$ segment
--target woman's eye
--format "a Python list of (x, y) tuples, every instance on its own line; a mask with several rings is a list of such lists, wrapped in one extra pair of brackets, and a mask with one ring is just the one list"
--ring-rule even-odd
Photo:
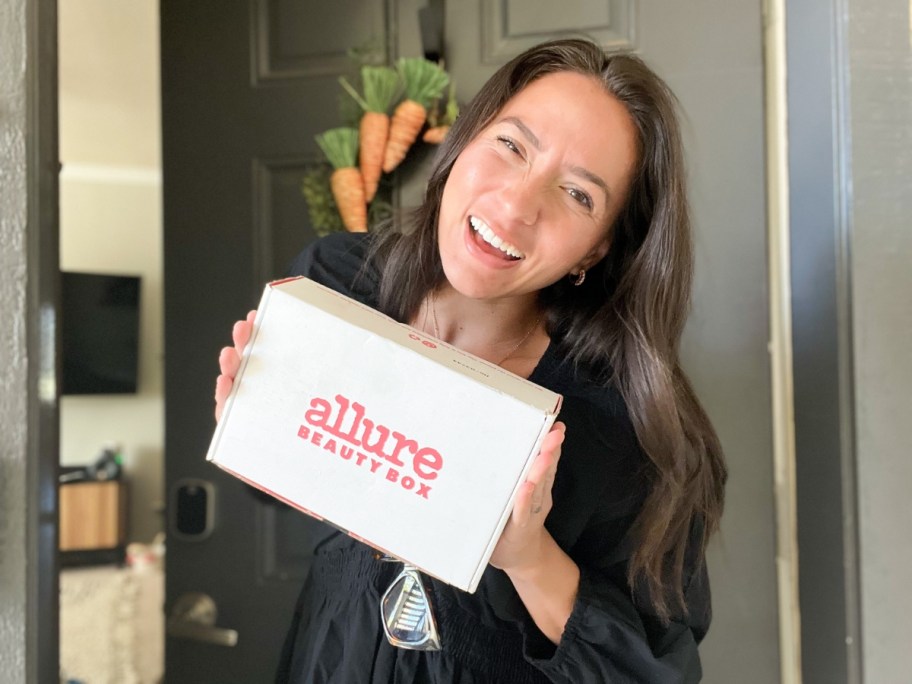
[(591, 210), (593, 207), (593, 203), (590, 195), (576, 188), (568, 188), (567, 192), (575, 201)]
[(516, 154), (521, 154), (521, 150), (519, 148), (513, 140), (507, 137), (503, 136), (498, 136), (497, 139), (500, 142), (512, 152)]

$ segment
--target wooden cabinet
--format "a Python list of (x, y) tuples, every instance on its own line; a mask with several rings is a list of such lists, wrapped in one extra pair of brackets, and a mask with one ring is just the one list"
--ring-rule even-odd
[(116, 548), (124, 545), (126, 536), (126, 484), (119, 480), (80, 482), (64, 484), (59, 487), (59, 506), (60, 514), (59, 537), (59, 550), (64, 551), (79, 551)]

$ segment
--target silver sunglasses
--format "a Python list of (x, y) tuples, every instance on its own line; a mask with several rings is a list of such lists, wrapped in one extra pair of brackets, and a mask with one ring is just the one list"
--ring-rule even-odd
[[(438, 651), (441, 647), (440, 641), (431, 605), (423, 582), (417, 567), (404, 562), (402, 570), (383, 595), (380, 603), (381, 619), (386, 637), (393, 646), (406, 649), (425, 651)], [(396, 558), (385, 556), (380, 559), (389, 562), (399, 562)]]

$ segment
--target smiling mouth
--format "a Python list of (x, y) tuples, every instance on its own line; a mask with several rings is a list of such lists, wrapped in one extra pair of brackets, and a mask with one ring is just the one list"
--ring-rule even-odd
[(524, 258), (524, 254), (511, 244), (505, 241), (494, 233), (494, 232), (484, 221), (473, 216), (469, 216), (469, 222), (471, 227), (482, 239), (485, 243), (498, 250), (505, 256), (512, 260), (519, 260)]

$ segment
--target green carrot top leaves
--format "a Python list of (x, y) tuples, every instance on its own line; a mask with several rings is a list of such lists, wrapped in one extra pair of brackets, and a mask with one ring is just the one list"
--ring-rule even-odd
[(400, 76), (394, 69), (387, 67), (380, 67), (364, 66), (361, 72), (365, 99), (368, 106), (368, 111), (374, 111), (386, 113), (395, 98), (399, 93), (401, 87)]
[(445, 112), (444, 123), (448, 125), (452, 125), (458, 116), (459, 112), (459, 106), (455, 96), (455, 84), (451, 83), (448, 100)]
[(431, 102), (439, 97), (449, 82), (449, 76), (439, 65), (424, 58), (400, 58), (397, 63), (397, 69), (404, 83), (406, 98), (415, 101), (427, 108)]
[(386, 113), (394, 99), (400, 91), (400, 75), (393, 69), (388, 67), (362, 66), (361, 71), (361, 79), (364, 92), (363, 98), (344, 77), (339, 77), (339, 82), (364, 111)]
[(354, 128), (341, 127), (328, 130), (314, 137), (317, 143), (335, 169), (357, 166), (358, 146), (358, 130)]
[(459, 106), (455, 96), (455, 83), (451, 81), (450, 84), (448, 98), (443, 111), (441, 113), (441, 101), (437, 100), (429, 111), (428, 120), (429, 127), (447, 126), (451, 126), (455, 121), (459, 113)]

